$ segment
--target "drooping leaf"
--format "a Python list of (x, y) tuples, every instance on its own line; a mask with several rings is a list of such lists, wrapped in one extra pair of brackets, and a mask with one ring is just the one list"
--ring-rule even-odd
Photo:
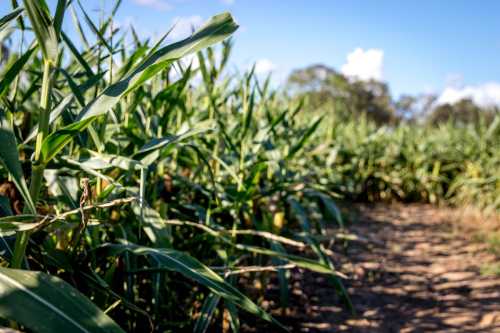
[(84, 161), (81, 161), (81, 164), (86, 167), (94, 170), (98, 170), (107, 169), (113, 167), (119, 168), (126, 171), (137, 171), (144, 167), (139, 161), (126, 157), (117, 155), (100, 153), (92, 151), (88, 151), (92, 156), (88, 159)]
[(114, 107), (124, 95), (138, 87), (158, 73), (167, 67), (174, 61), (181, 58), (186, 55), (196, 52), (208, 46), (223, 40), (232, 34), (238, 27), (229, 13), (226, 13), (215, 16), (190, 37), (182, 41), (167, 46), (158, 50), (152, 54), (142, 63), (129, 74), (121, 80), (109, 86), (95, 99), (86, 106), (79, 115), (78, 121), (49, 135), (44, 141), (42, 146), (41, 153), (43, 163), (47, 163), (76, 135), (81, 131), (88, 127), (95, 118), (106, 113)]
[(64, 332), (101, 333), (125, 333), (118, 325), (87, 298), (74, 288), (59, 278), (39, 272), (2, 268), (0, 270), (0, 317), (12, 320), (27, 327), (33, 332), (42, 333)]
[(174, 143), (179, 142), (200, 134), (213, 130), (214, 126), (213, 122), (209, 120), (200, 122), (190, 129), (181, 128), (178, 134), (174, 135), (167, 135), (161, 138), (155, 138), (151, 140), (141, 147), (138, 152), (134, 154), (134, 158), (142, 157), (146, 155), (170, 145)]
[(107, 249), (111, 255), (115, 256), (121, 253), (127, 252), (143, 256), (150, 256), (165, 269), (175, 271), (203, 285), (209, 289), (214, 293), (231, 302), (250, 313), (276, 325), (286, 330), (283, 326), (232, 285), (224, 281), (224, 279), (209, 268), (196, 259), (185, 253), (172, 249), (157, 249), (128, 243), (126, 244), (106, 244), (102, 247)]
[(15, 234), (17, 232), (22, 231), (31, 230), (39, 226), (41, 222), (33, 222), (37, 216), (30, 214), (22, 215), (2, 217), (0, 219), (0, 236), (7, 236)]

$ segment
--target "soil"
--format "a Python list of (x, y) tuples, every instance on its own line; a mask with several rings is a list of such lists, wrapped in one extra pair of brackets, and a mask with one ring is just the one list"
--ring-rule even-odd
[[(293, 269), (290, 285), (290, 307), (285, 311), (278, 309), (277, 285), (270, 284), (266, 291), (267, 307), (279, 321), (288, 326), (294, 332), (500, 332), (500, 276), (483, 276), (480, 269), (486, 265), (500, 261), (488, 248), (487, 244), (475, 241), (473, 236), (483, 222), (473, 220), (463, 224), (457, 216), (449, 211), (424, 205), (385, 205), (367, 206), (355, 206), (359, 217), (347, 227), (350, 233), (363, 237), (365, 241), (351, 241), (345, 246), (338, 242), (330, 247), (338, 267), (349, 276), (344, 281), (356, 311), (355, 316), (340, 305), (332, 285), (321, 275), (297, 269)], [(259, 322), (260, 327), (252, 331), (263, 332), (273, 332), (277, 330)]]

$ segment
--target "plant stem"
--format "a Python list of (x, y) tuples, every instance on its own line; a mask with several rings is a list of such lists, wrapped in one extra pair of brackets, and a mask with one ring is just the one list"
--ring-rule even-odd
[[(32, 170), (30, 186), (30, 193), (35, 204), (36, 205), (41, 187), (45, 165), (40, 162), (40, 154), (43, 141), (48, 134), (49, 128), (50, 105), (51, 75), (51, 65), (49, 61), (45, 61), (40, 102), (40, 112), (38, 132), (36, 137), (35, 158), (32, 164)], [(25, 255), (27, 245), (29, 241), (30, 233), (29, 231), (25, 231), (17, 233), (16, 241), (11, 266), (14, 268), (20, 268)]]
[[(49, 126), (49, 121), (50, 109), (49, 109), (51, 82), (51, 65), (49, 61), (45, 61), (44, 65), (44, 69), (41, 94), (40, 105), (41, 110), (40, 111), (39, 127), (38, 132), (36, 139), (35, 158), (35, 163), (39, 162), (40, 153), (43, 141), (48, 134)], [(35, 202), (37, 198), (33, 198)]]

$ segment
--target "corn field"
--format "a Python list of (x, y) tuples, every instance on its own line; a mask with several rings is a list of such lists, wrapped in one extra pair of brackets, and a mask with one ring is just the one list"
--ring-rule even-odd
[[(145, 332), (212, 331), (239, 332), (242, 325), (252, 326), (254, 318), (269, 322), (270, 331), (286, 330), (286, 324), (279, 322), (261, 307), (264, 290), (255, 290), (249, 281), (258, 281), (264, 286), (276, 277), (280, 292), (279, 307), (287, 308), (290, 270), (299, 268), (327, 276), (336, 293), (331, 297), (350, 312), (351, 300), (343, 285), (344, 276), (328, 253), (324, 235), (327, 228), (344, 231), (346, 202), (391, 200), (461, 206), (468, 205), (493, 212), (500, 211), (500, 115), (492, 122), (460, 127), (451, 124), (435, 127), (408, 124), (380, 127), (365, 119), (338, 120), (333, 113), (316, 112), (273, 88), (269, 78), (261, 79), (252, 69), (240, 75), (226, 70), (233, 45), (231, 36), (238, 26), (229, 13), (214, 16), (188, 38), (168, 45), (168, 31), (157, 41), (141, 40), (133, 29), (114, 27), (113, 16), (120, 6), (119, 0), (108, 17), (96, 23), (81, 1), (60, 0), (52, 13), (43, 0), (12, 1), (12, 11), (0, 18), (0, 43), (15, 36), (23, 41), (18, 48), (2, 49), (0, 72), (0, 191), (0, 325), (30, 332)], [(62, 28), (63, 19), (71, 19), (80, 39), (72, 40)]]

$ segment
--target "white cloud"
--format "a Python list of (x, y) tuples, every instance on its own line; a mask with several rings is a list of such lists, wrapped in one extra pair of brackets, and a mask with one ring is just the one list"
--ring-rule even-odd
[(235, 0), (219, 0), (224, 4), (229, 5), (233, 5), (235, 2)]
[(482, 107), (496, 106), (500, 106), (500, 83), (490, 82), (479, 85), (472, 85), (461, 87), (449, 87), (445, 88), (437, 100), (437, 104), (445, 104), (447, 103), (452, 104), (463, 99), (471, 99), (476, 104)]
[(384, 52), (379, 49), (367, 49), (366, 51), (361, 48), (357, 48), (347, 55), (347, 62), (341, 67), (341, 71), (344, 75), (361, 80), (367, 80), (374, 79), (380, 81), (383, 77), (383, 62)]
[(255, 73), (259, 75), (266, 74), (275, 70), (276, 69), (276, 65), (271, 61), (268, 59), (264, 59), (257, 60), (255, 64)]
[(145, 6), (150, 7), (156, 10), (163, 11), (167, 11), (172, 9), (172, 5), (166, 1), (164, 0), (133, 0), (133, 2), (141, 6)]
[(173, 39), (178, 39), (185, 38), (191, 35), (194, 29), (195, 29), (202, 25), (203, 21), (202, 17), (198, 15), (183, 17), (174, 17), (173, 22), (174, 27), (169, 36)]

